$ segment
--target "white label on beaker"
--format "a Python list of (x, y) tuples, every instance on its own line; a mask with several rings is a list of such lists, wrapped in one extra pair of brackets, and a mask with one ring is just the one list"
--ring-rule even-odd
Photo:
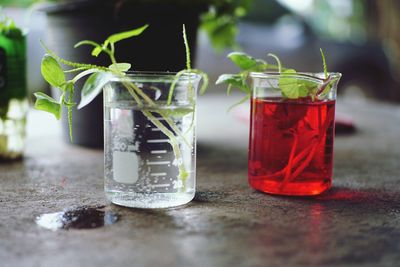
[(138, 158), (136, 153), (129, 152), (113, 151), (113, 177), (115, 181), (120, 183), (131, 184), (135, 183), (138, 179), (139, 174), (138, 171)]

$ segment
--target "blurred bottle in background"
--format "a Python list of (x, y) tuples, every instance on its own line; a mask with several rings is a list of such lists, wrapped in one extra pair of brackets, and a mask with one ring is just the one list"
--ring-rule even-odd
[(26, 117), (28, 109), (28, 105), (26, 85), (26, 41), (25, 34), (18, 28), (12, 20), (4, 16), (0, 15), (0, 161), (11, 160), (18, 159), (22, 157), (25, 145), (25, 134)]

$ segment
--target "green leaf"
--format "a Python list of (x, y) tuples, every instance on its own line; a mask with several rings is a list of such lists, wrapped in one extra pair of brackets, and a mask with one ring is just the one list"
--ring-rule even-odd
[(222, 74), (224, 75), (220, 75), (216, 82), (216, 84), (220, 84), (224, 83), (229, 85), (234, 86), (238, 88), (242, 91), (246, 93), (249, 93), (250, 91), (249, 87), (248, 87), (246, 82), (246, 78), (242, 77), (244, 76), (240, 74)]
[(108, 37), (104, 44), (106, 46), (110, 43), (115, 44), (115, 43), (120, 41), (126, 39), (136, 36), (140, 35), (149, 25), (147, 24), (139, 28), (129, 31), (119, 33), (111, 35), (112, 36)]
[(109, 66), (109, 69), (115, 71), (121, 72), (125, 72), (129, 70), (131, 68), (131, 64), (129, 63), (115, 63), (117, 64), (113, 64)]
[(110, 81), (113, 76), (110, 73), (106, 72), (97, 72), (93, 74), (92, 74), (86, 81), (82, 89), (81, 94), (81, 100), (78, 106), (78, 110), (82, 108), (88, 104), (99, 94), (100, 94), (104, 86)]
[(308, 94), (308, 88), (300, 81), (295, 77), (290, 77), (291, 75), (295, 75), (298, 73), (293, 69), (287, 69), (280, 74), (282, 74), (280, 78), (279, 79), (279, 86), (284, 96), (290, 99), (298, 99), (296, 98), (306, 97)]
[(232, 52), (227, 56), (231, 61), (241, 69), (244, 70), (246, 70), (252, 67), (257, 64), (257, 60), (247, 54), (240, 52)]
[(222, 83), (229, 84), (236, 86), (242, 86), (243, 82), (242, 77), (240, 74), (223, 74), (219, 76), (216, 82), (217, 85)]
[(233, 52), (229, 54), (228, 53), (228, 58), (231, 59), (234, 64), (238, 66), (241, 70), (258, 71), (262, 71), (266, 69), (268, 65), (265, 61), (257, 59), (254, 58), (245, 53), (239, 52)]
[(61, 104), (57, 101), (51, 97), (43, 93), (39, 92), (33, 94), (36, 98), (36, 101), (34, 106), (37, 110), (41, 110), (53, 114), (56, 118), (58, 120), (60, 119), (62, 111)]
[(58, 61), (51, 56), (47, 54), (43, 57), (41, 65), (41, 71), (42, 75), (47, 82), (54, 87), (61, 88), (65, 82), (65, 76), (63, 71)]
[(92, 50), (91, 55), (95, 57), (99, 57), (97, 56), (103, 51), (102, 47), (98, 46), (96, 47)]
[(319, 88), (319, 83), (315, 81), (303, 80), (298, 80), (298, 85), (300, 89), (300, 92), (306, 91), (305, 96), (304, 93), (300, 97), (312, 96), (312, 101), (314, 101)]

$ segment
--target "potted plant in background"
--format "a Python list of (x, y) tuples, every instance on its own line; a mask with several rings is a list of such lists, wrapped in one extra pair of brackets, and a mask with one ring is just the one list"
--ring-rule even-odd
[[(197, 31), (199, 27), (205, 30), (215, 48), (219, 50), (228, 47), (235, 47), (236, 25), (239, 18), (244, 15), (253, 0), (196, 0), (192, 1), (180, 0), (105, 0), (100, 2), (95, 0), (56, 0), (52, 1), (28, 0), (11, 1), (15, 4), (37, 3), (46, 2), (38, 8), (46, 12), (48, 22), (46, 43), (53, 48), (58, 55), (72, 60), (103, 65), (108, 59), (102, 55), (97, 58), (90, 57), (90, 51), (86, 48), (72, 49), (73, 45), (82, 39), (103, 40), (113, 32), (119, 32), (127, 30), (133, 26), (139, 26), (147, 23), (152, 26), (139, 39), (130, 40), (118, 46), (118, 53), (138, 70), (176, 71), (182, 69), (182, 62), (184, 62), (184, 51), (179, 34), (182, 23), (186, 25), (192, 62), (194, 60)], [(74, 143), (91, 147), (102, 147), (103, 142), (102, 121), (102, 99), (98, 98), (80, 112), (78, 119), (74, 121), (75, 137)], [(68, 130), (66, 117), (63, 119), (64, 137), (68, 141)], [(143, 51), (151, 51), (153, 58), (158, 60), (148, 60), (147, 53), (133, 53), (138, 50)], [(74, 101), (79, 102), (79, 95)]]

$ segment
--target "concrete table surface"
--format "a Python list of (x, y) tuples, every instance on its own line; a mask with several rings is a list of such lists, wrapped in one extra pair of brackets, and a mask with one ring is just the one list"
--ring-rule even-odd
[[(194, 201), (182, 207), (162, 210), (144, 210), (130, 209), (108, 204), (103, 195), (103, 155), (101, 150), (92, 150), (64, 144), (60, 138), (58, 125), (49, 115), (36, 112), (30, 113), (28, 144), (24, 161), (0, 165), (0, 266), (58, 266), (231, 266), (400, 266), (400, 106), (371, 102), (338, 102), (337, 112), (351, 115), (359, 130), (356, 134), (336, 137), (335, 142), (334, 184), (332, 190), (318, 197), (306, 198), (276, 197), (252, 190), (247, 184), (247, 136), (248, 126), (239, 110), (226, 114), (226, 107), (235, 100), (217, 95), (210, 95), (200, 99), (198, 121), (198, 174), (197, 193)], [(107, 204), (109, 209), (119, 214), (121, 218), (116, 224), (89, 230), (67, 230), (51, 231), (35, 225), (35, 217), (41, 214), (61, 211), (66, 208), (101, 204)]]

